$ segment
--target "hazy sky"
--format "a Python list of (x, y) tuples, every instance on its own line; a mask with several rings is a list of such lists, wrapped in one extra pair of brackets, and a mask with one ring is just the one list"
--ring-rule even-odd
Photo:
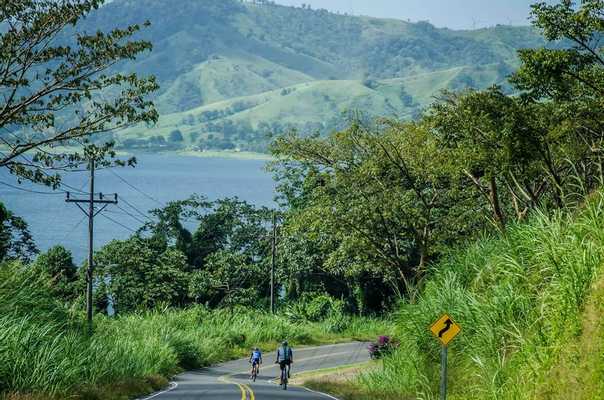
[[(437, 26), (458, 29), (489, 26), (501, 24), (527, 25), (530, 11), (530, 5), (537, 2), (537, 0), (276, 0), (277, 3), (299, 6), (303, 3), (309, 4), (314, 8), (323, 8), (335, 11), (346, 12), (350, 14), (397, 18), (405, 20), (409, 19), (413, 21), (426, 20)], [(558, 1), (552, 0), (549, 3), (555, 3)]]

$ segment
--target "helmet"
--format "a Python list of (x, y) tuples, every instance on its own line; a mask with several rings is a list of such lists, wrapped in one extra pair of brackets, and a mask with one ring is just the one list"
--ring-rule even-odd
[(259, 351), (259, 348), (257, 347), (254, 348), (255, 351)]
[(283, 347), (284, 346), (287, 346), (288, 345), (288, 341), (286, 340), (282, 342)]

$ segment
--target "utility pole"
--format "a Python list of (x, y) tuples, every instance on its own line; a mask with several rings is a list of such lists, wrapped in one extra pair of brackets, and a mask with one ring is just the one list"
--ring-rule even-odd
[(271, 289), (270, 298), (270, 305), (271, 313), (274, 314), (275, 312), (275, 265), (276, 259), (275, 261), (276, 251), (276, 216), (274, 211), (272, 217), (272, 249), (271, 264), (271, 268), (270, 291)]
[[(88, 233), (89, 237), (88, 266), (86, 273), (87, 293), (86, 292), (87, 308), (87, 316), (88, 334), (92, 336), (93, 330), (93, 274), (94, 270), (93, 249), (94, 217), (103, 210), (110, 204), (117, 204), (118, 200), (117, 194), (114, 194), (113, 199), (105, 199), (101, 192), (97, 199), (94, 192), (95, 188), (94, 180), (95, 174), (95, 161), (92, 155), (89, 161), (90, 179), (89, 195), (88, 199), (77, 199), (71, 198), (70, 192), (66, 192), (66, 202), (76, 204), (88, 218)], [(102, 204), (101, 208), (95, 212), (94, 208), (95, 204)], [(88, 203), (88, 210), (79, 205)]]

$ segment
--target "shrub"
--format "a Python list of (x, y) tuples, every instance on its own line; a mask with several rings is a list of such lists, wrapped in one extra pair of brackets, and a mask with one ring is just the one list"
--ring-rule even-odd
[(380, 359), (386, 356), (390, 355), (398, 348), (400, 343), (388, 336), (379, 336), (376, 342), (372, 343), (368, 346), (369, 354), (372, 359)]
[(291, 321), (305, 321), (316, 322), (326, 320), (330, 318), (335, 320), (340, 319), (345, 315), (344, 310), (344, 304), (341, 300), (337, 300), (325, 294), (304, 294), (300, 299), (295, 302), (288, 305), (285, 313)]

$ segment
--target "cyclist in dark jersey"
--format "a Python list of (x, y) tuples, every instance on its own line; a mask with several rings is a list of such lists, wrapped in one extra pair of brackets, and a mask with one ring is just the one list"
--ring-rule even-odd
[(252, 377), (254, 374), (254, 369), (256, 369), (256, 373), (260, 372), (259, 371), (259, 368), (262, 363), (262, 354), (259, 348), (257, 347), (252, 351), (249, 362), (252, 364), (252, 368), (251, 375)]
[(293, 362), (293, 352), (287, 341), (284, 341), (281, 346), (277, 349), (277, 355), (276, 353), (277, 358), (275, 363), (279, 364), (280, 368), (282, 372), (287, 368), (287, 375), (289, 378), (290, 374), (291, 365)]

